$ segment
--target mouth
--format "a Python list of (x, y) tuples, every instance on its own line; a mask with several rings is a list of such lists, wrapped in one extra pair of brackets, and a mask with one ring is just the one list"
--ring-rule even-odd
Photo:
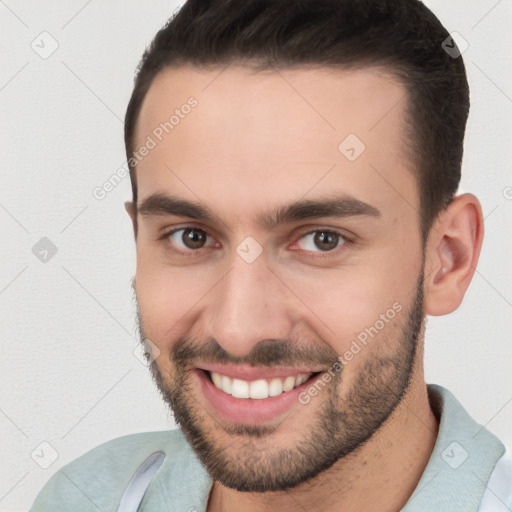
[(312, 377), (315, 373), (302, 373), (295, 376), (292, 375), (284, 377), (275, 377), (271, 379), (261, 379), (249, 381), (231, 377), (207, 370), (207, 374), (216, 388), (233, 397), (243, 399), (266, 399), (270, 397), (278, 396), (300, 386)]
[(218, 365), (207, 368), (195, 368), (192, 372), (199, 381), (199, 385), (210, 413), (220, 419), (232, 424), (260, 424), (278, 419), (298, 405), (303, 407), (299, 401), (299, 395), (320, 378), (324, 371), (310, 371), (306, 369), (262, 368), (246, 367), (230, 367)]

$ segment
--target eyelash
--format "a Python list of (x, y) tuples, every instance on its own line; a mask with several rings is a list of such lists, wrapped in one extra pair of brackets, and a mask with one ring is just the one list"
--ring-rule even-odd
[[(320, 232), (324, 232), (329, 234), (333, 234), (337, 236), (341, 239), (341, 243), (330, 251), (319, 251), (310, 251), (304, 250), (311, 258), (323, 258), (328, 257), (338, 252), (344, 247), (353, 245), (354, 241), (353, 239), (342, 233), (333, 229), (328, 229), (318, 228), (302, 233), (293, 244), (294, 245), (308, 235)], [(184, 256), (200, 256), (204, 247), (197, 249), (182, 250), (177, 248), (167, 239), (176, 232), (192, 229), (205, 233), (207, 237), (214, 238), (207, 230), (193, 226), (183, 226), (185, 227), (176, 228), (166, 232), (160, 236), (158, 240), (166, 242), (169, 250), (176, 254)], [(312, 252), (316, 255), (311, 255)]]

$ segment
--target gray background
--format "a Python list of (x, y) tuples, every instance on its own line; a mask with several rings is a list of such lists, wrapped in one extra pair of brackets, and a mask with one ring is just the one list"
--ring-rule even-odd
[[(137, 344), (130, 282), (135, 270), (134, 236), (122, 203), (131, 197), (128, 177), (101, 201), (92, 193), (124, 164), (123, 117), (131, 90), (133, 73), (145, 46), (179, 4), (172, 1), (30, 1), (0, 0), (0, 29), (3, 58), (0, 76), (2, 155), (2, 182), (0, 192), (0, 219), (2, 243), (0, 275), (1, 343), (0, 435), (1, 439), (0, 511), (26, 511), (44, 482), (61, 466), (100, 443), (128, 433), (170, 428), (175, 425), (155, 390), (147, 369), (134, 354)], [(510, 63), (512, 0), (447, 1), (431, 0), (427, 3), (450, 31), (456, 31), (470, 44), (464, 55), (472, 93), (472, 107), (467, 134), (462, 191), (471, 191), (481, 199), (486, 219), (486, 239), (476, 275), (460, 310), (448, 316), (428, 319), (426, 353), (426, 380), (447, 386), (474, 417), (512, 447), (512, 343), (512, 268), (512, 197), (511, 152), (512, 76)]]

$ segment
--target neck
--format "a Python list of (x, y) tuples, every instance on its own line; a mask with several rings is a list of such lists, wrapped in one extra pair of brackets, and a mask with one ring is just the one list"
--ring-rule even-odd
[(430, 458), (438, 434), (438, 421), (430, 407), (426, 386), (421, 372), (421, 378), (414, 379), (402, 401), (380, 429), (362, 445), (311, 481), (285, 491), (266, 493), (244, 493), (228, 488), (217, 482), (212, 486), (207, 512), (229, 512), (241, 510), (245, 512), (280, 510), (284, 511), (301, 509), (312, 510), (354, 512), (369, 509), (377, 509), (383, 512), (393, 512), (401, 509), (413, 493)]

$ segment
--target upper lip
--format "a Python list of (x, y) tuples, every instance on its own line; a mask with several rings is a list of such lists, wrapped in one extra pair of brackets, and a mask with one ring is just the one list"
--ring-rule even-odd
[(199, 369), (217, 373), (228, 377), (242, 380), (251, 381), (261, 379), (284, 378), (291, 376), (296, 376), (301, 374), (321, 372), (325, 368), (304, 367), (300, 368), (296, 367), (278, 367), (252, 366), (240, 364), (227, 364), (203, 363), (195, 365)]

